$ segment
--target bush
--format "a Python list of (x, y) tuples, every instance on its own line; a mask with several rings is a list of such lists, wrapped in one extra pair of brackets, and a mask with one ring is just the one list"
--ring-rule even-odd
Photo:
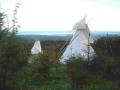
[(84, 86), (81, 90), (119, 90), (119, 87), (112, 83), (107, 82), (103, 81), (101, 83), (97, 84), (92, 84)]
[(75, 88), (79, 87), (80, 84), (82, 87), (82, 85), (87, 83), (88, 81), (87, 80), (89, 73), (87, 67), (88, 69), (88, 62), (86, 61), (84, 61), (84, 59), (80, 57), (78, 58), (73, 57), (71, 58), (67, 61), (67, 70), (68, 78), (69, 78), (71, 83), (74, 89)]
[[(72, 85), (73, 89), (77, 89), (76, 88), (79, 90), (78, 88), (86, 87), (91, 88), (90, 90), (94, 89), (97, 90), (105, 88), (103, 89), (107, 90), (111, 89), (109, 90), (112, 90), (112, 88), (115, 88), (119, 86), (120, 82), (120, 63), (119, 59), (114, 58), (109, 56), (102, 55), (100, 56), (95, 56), (91, 62), (89, 63), (82, 58), (76, 58), (72, 57), (71, 59), (67, 61), (67, 73)], [(114, 82), (115, 83), (111, 83), (112, 87), (108, 87), (110, 86), (108, 85), (110, 82)], [(103, 84), (101, 84), (105, 82), (107, 85), (107, 86)], [(86, 90), (88, 89), (84, 89), (82, 90)], [(95, 84), (95, 88), (94, 86)]]
[(91, 63), (91, 67), (90, 67), (92, 72), (97, 75), (99, 75), (104, 79), (109, 80), (113, 80), (111, 81), (116, 80), (114, 81), (119, 80), (120, 80), (119, 75), (120, 77), (120, 60), (112, 57), (103, 55), (104, 56), (98, 57), (100, 56), (94, 57), (94, 59)]
[(12, 80), (15, 79), (16, 73), (23, 67), (27, 64), (27, 53), (24, 47), (20, 42), (15, 39), (13, 40), (14, 39), (10, 40), (7, 42), (2, 45), (4, 46), (1, 46), (0, 51), (1, 55), (0, 53), (0, 75), (1, 81), (0, 81), (2, 84), (0, 85), (5, 84), (2, 86), (6, 85), (7, 81), (8, 83), (11, 78)]
[(45, 82), (50, 80), (50, 69), (52, 66), (52, 61), (48, 58), (49, 57), (43, 54), (39, 54), (38, 56), (33, 56), (34, 58), (33, 57), (33, 61), (30, 65), (30, 68), (32, 73), (31, 73), (33, 78), (35, 79), (39, 79), (41, 82)]

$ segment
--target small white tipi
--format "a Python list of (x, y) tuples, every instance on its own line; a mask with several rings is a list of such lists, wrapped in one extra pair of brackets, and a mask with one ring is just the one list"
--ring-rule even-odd
[[(65, 63), (65, 61), (74, 56), (75, 57), (79, 57), (81, 56), (86, 59), (88, 58), (88, 53), (90, 57), (92, 57), (94, 53), (94, 51), (92, 47), (91, 48), (90, 43), (93, 43), (93, 39), (91, 37), (89, 29), (87, 24), (86, 23), (86, 17), (83, 18), (83, 19), (74, 25), (73, 30), (75, 30), (75, 33), (74, 33), (72, 38), (70, 42), (64, 52), (60, 59), (61, 64), (62, 63)], [(89, 54), (88, 52), (89, 49)]]
[(38, 40), (36, 41), (35, 41), (34, 45), (31, 50), (31, 54), (37, 54), (42, 53), (41, 45), (39, 40)]

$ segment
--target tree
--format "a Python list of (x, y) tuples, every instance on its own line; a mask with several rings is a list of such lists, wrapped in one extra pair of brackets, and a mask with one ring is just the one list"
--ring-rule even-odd
[(105, 55), (109, 56), (118, 57), (119, 59), (120, 55), (119, 57), (120, 53), (120, 36), (110, 35), (111, 36), (106, 35), (108, 36), (104, 36), (96, 40), (94, 44), (93, 45), (95, 50), (98, 55)]
[(7, 37), (8, 33), (8, 28), (4, 27), (4, 19), (6, 15), (2, 12), (0, 12), (0, 43), (2, 41)]
[(19, 40), (17, 40), (16, 35), (8, 32), (9, 30), (9, 28), (3, 27), (4, 25), (4, 21), (3, 21), (5, 17), (4, 13), (0, 12), (0, 90), (10, 90), (8, 89), (14, 90), (14, 86), (11, 85), (13, 84), (9, 83), (14, 80), (16, 75), (16, 71), (17, 73), (22, 67), (26, 65), (27, 61), (27, 56), (28, 56), (27, 52), (25, 48)]

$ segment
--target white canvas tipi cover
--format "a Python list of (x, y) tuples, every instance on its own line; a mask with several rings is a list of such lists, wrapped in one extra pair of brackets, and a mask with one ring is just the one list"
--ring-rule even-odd
[(35, 41), (34, 45), (31, 50), (31, 54), (37, 54), (42, 53), (42, 51), (40, 41)]
[[(75, 32), (71, 40), (63, 54), (60, 59), (61, 64), (62, 63), (65, 63), (65, 61), (74, 56), (74, 57), (78, 57), (82, 56), (83, 58), (87, 59), (88, 55), (88, 47), (89, 43), (93, 43), (93, 39), (91, 37), (89, 29), (87, 24), (86, 23), (86, 19), (85, 16), (82, 20), (74, 25), (73, 30), (75, 30)], [(90, 57), (93, 56), (94, 52), (93, 48), (90, 46), (89, 47), (89, 55)]]

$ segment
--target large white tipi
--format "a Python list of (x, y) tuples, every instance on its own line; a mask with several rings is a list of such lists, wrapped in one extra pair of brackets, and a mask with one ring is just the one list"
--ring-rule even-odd
[(31, 54), (37, 54), (42, 53), (42, 50), (41, 45), (39, 40), (35, 41), (35, 42), (31, 50)]
[(90, 58), (91, 57), (92, 57), (94, 53), (94, 51), (92, 47), (91, 48), (90, 43), (93, 43), (93, 39), (91, 37), (89, 29), (87, 24), (86, 23), (86, 17), (84, 17), (84, 18), (74, 25), (73, 29), (75, 32), (73, 35), (73, 36), (70, 42), (66, 48), (63, 54), (60, 58), (60, 62), (63, 63), (65, 63), (65, 61), (72, 57), (81, 57), (81, 56), (85, 59), (89, 58), (88, 57), (88, 53)]

